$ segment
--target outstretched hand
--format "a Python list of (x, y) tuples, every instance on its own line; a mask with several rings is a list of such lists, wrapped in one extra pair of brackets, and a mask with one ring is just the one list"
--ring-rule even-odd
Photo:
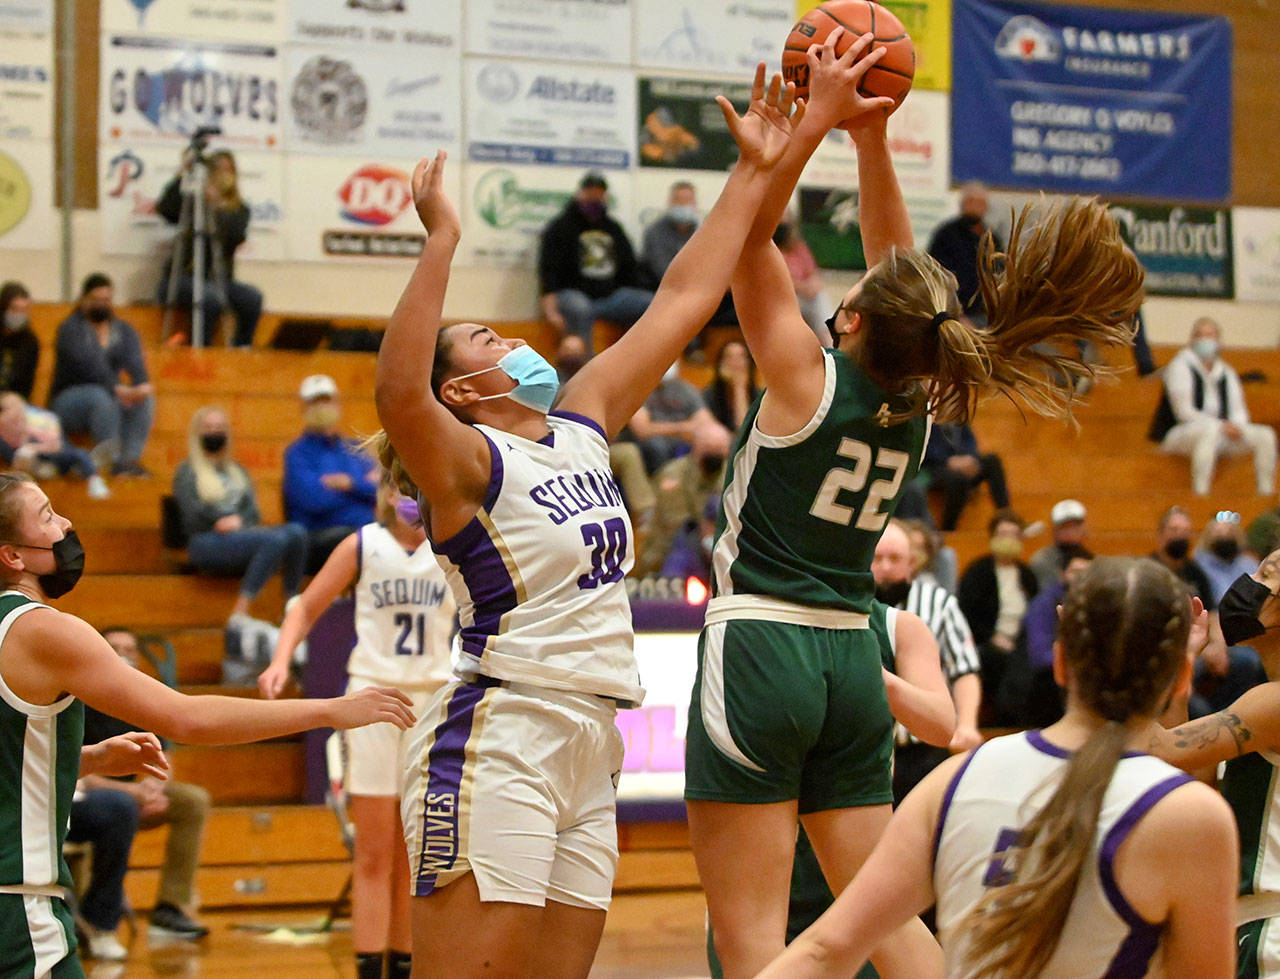
[(875, 37), (869, 32), (857, 38), (843, 54), (836, 56), (836, 44), (846, 33), (844, 27), (836, 27), (828, 35), (823, 45), (812, 45), (807, 52), (810, 84), (809, 112), (831, 127), (857, 128), (877, 124), (881, 125), (895, 106), (894, 100), (886, 96), (875, 97), (865, 95), (859, 90), (863, 77), (883, 57), (886, 50), (883, 46), (868, 51)]
[(135, 775), (147, 775), (163, 780), (169, 777), (169, 764), (158, 738), (151, 732), (130, 732), (82, 748), (79, 772), (80, 776), (93, 775), (120, 777)]
[(403, 730), (413, 726), (416, 720), (410, 698), (400, 691), (389, 687), (366, 687), (337, 699), (332, 702), (334, 708), (331, 726), (339, 730), (359, 727), (378, 722), (389, 722)]
[(411, 188), (415, 207), (422, 223), (429, 235), (436, 235), (444, 232), (460, 236), (460, 223), (456, 210), (443, 189), (443, 170), (447, 154), (440, 149), (434, 158), (422, 158), (414, 169), (411, 182)]
[(772, 168), (781, 158), (788, 142), (805, 113), (804, 102), (795, 103), (795, 85), (789, 81), (784, 87), (780, 73), (774, 74), (766, 92), (765, 83), (765, 66), (762, 61), (757, 67), (752, 87), (750, 104), (745, 114), (740, 118), (727, 98), (718, 95), (716, 100), (725, 116), (726, 122), (744, 160), (762, 169)]

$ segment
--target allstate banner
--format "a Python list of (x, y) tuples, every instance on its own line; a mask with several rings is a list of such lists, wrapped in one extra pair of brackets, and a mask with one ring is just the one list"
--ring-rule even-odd
[(1232, 34), (1227, 19), (993, 0), (955, 0), (953, 26), (954, 73), (952, 99), (952, 174), (955, 181), (980, 180), (999, 186), (1155, 198), (1219, 201), (1230, 195)]

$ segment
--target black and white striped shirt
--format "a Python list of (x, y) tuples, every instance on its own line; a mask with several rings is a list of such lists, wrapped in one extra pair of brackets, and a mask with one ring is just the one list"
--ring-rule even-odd
[[(962, 676), (980, 673), (980, 663), (971, 631), (955, 596), (927, 578), (921, 577), (912, 582), (905, 607), (907, 611), (918, 616), (930, 630), (938, 644), (942, 670), (950, 687)], [(901, 725), (897, 725), (896, 744), (920, 743), (918, 739)]]

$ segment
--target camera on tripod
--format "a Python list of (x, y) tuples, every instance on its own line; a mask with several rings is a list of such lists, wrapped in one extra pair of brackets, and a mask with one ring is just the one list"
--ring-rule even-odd
[(211, 137), (223, 135), (221, 127), (212, 125), (198, 127), (190, 138), (188, 146), (192, 161), (206, 163), (205, 154)]

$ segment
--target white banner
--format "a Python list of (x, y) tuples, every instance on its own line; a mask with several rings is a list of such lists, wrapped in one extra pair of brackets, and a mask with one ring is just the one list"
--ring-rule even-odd
[(433, 49), (458, 48), (461, 28), (461, 3), (457, 0), (294, 0), (289, 17), (289, 39), (295, 42), (328, 44), (409, 44), (425, 50)]
[(218, 38), (264, 42), (277, 42), (283, 38), (284, 0), (153, 0), (101, 0), (101, 29), (104, 33), (113, 32), (207, 39)]
[[(158, 264), (177, 230), (156, 213), (156, 202), (177, 171), (180, 156), (178, 148), (145, 144), (102, 143), (99, 147), (99, 213), (103, 251), (110, 254), (155, 255)], [(236, 252), (236, 259), (279, 260), (284, 258), (282, 227), (283, 172), (280, 154), (267, 152), (237, 152), (235, 156), (240, 193), (252, 212), (247, 240)]]
[(23, 36), (48, 35), (52, 33), (54, 4), (52, 0), (0, 0), (0, 34), (11, 36)]
[(0, 141), (19, 139), (52, 139), (53, 102), (53, 77), (50, 38), (6, 39), (0, 59)]
[(637, 632), (635, 636), (635, 654), (646, 689), (645, 705), (638, 709), (617, 712), (616, 723), (623, 738), (625, 753), (618, 793), (619, 800), (682, 800), (684, 785), (684, 756), (689, 698), (696, 672), (698, 632)]
[(1240, 301), (1280, 303), (1280, 208), (1239, 208), (1232, 209), (1232, 226), (1234, 238), (1235, 298)]
[(53, 167), (52, 145), (49, 141), (6, 140), (0, 148), (0, 249), (51, 249), (55, 246), (54, 233), (55, 224), (52, 205)]
[(461, 58), (456, 43), (437, 51), (399, 43), (380, 48), (319, 48), (292, 45), (285, 54), (285, 129), (288, 150), (333, 155), (345, 154), (377, 158), (417, 158), (444, 147), (456, 159), (460, 158), (461, 100)]
[(711, 209), (723, 188), (728, 174), (721, 172), (694, 170), (668, 170), (642, 169), (635, 174), (636, 224), (638, 232), (634, 239), (637, 257), (641, 251), (644, 230), (655, 221), (662, 217), (667, 209), (671, 185), (678, 182), (692, 183), (695, 191), (697, 209), (703, 217)]
[[(380, 259), (418, 256), (426, 236), (413, 204), (409, 182), (416, 159), (370, 159), (289, 155), (286, 164), (286, 254), (291, 261), (327, 261), (335, 259)], [(461, 179), (456, 164), (445, 169), (446, 192), (456, 202)]]
[[(552, 168), (496, 165), (490, 166), (471, 163), (465, 167), (464, 190), (460, 208), (464, 232), (462, 244), (467, 265), (536, 269), (539, 239), (544, 228), (560, 214), (569, 198), (576, 192), (579, 176), (569, 171)], [(624, 225), (636, 246), (634, 212), (634, 176), (630, 173), (609, 173), (608, 178), (609, 215)]]
[(513, 164), (544, 164), (581, 168), (629, 168), (636, 160), (635, 105), (635, 79), (629, 71), (572, 66), (468, 59), (467, 159), (473, 162)]
[(688, 73), (708, 72), (728, 74), (739, 80), (750, 80), (758, 62), (764, 61), (770, 73), (780, 70), (782, 48), (796, 17), (796, 0), (754, 0), (750, 3), (712, 3), (683, 0), (637, 0), (635, 11), (636, 64), (643, 67), (661, 67)]
[(631, 60), (632, 5), (630, 0), (486, 0), (469, 0), (465, 5), (468, 54), (513, 55), (530, 58), (629, 64)]
[(233, 149), (273, 148), (279, 145), (281, 105), (279, 48), (269, 45), (239, 44), (104, 34), (102, 46), (100, 125), (102, 139), (134, 145), (143, 142), (177, 145), (185, 142), (200, 126), (218, 126), (222, 131), (219, 141)]

